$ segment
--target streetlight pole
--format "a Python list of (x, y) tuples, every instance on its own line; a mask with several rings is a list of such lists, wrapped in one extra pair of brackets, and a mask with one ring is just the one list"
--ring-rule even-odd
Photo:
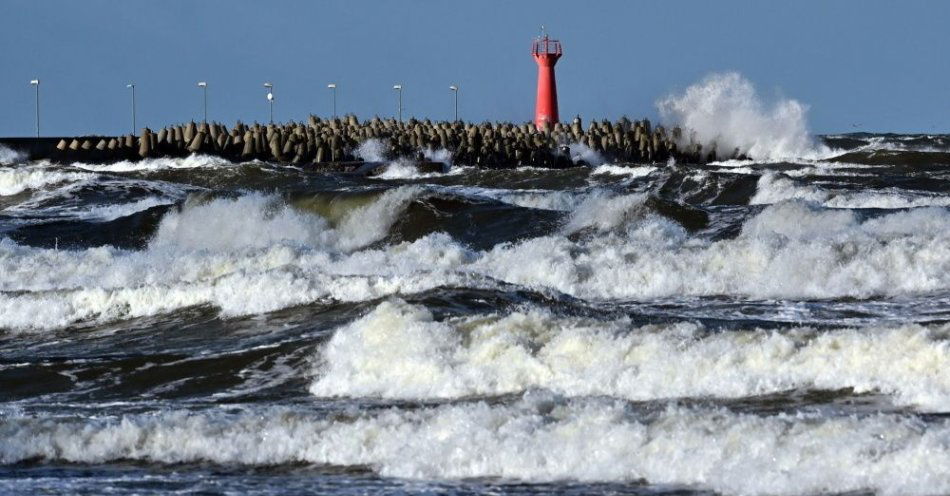
[(403, 88), (401, 84), (393, 85), (393, 89), (398, 91), (398, 118), (399, 122), (402, 122), (402, 90)]
[(127, 88), (131, 88), (131, 98), (132, 120), (132, 134), (135, 134), (136, 124), (136, 113), (135, 90), (135, 83), (131, 83), (127, 84)]
[(40, 124), (39, 101), (39, 91), (40, 79), (34, 79), (30, 81), (31, 85), (35, 86), (35, 131), (37, 139), (40, 135)]
[(197, 86), (203, 89), (203, 108), (204, 114), (203, 112), (204, 119), (203, 117), (203, 122), (207, 123), (207, 84), (205, 81), (197, 82)]
[(458, 120), (458, 98), (459, 88), (457, 85), (453, 85), (448, 88), (454, 93), (455, 107), (455, 122), (459, 121)]
[(333, 118), (336, 118), (337, 114), (337, 99), (336, 90), (337, 86), (336, 83), (331, 83), (326, 86), (332, 91), (332, 100)]
[(273, 119), (273, 108), (274, 104), (273, 85), (272, 83), (266, 82), (263, 86), (268, 89), (268, 93), (267, 93), (266, 97), (269, 102), (270, 106), (270, 124), (273, 124), (274, 120)]

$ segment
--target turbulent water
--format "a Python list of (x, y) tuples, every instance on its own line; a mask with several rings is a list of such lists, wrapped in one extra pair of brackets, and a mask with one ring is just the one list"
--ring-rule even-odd
[(426, 492), (430, 493), (799, 494), (947, 494), (950, 482), (950, 137), (857, 134), (825, 137), (820, 158), (689, 164), (606, 164), (562, 170), (483, 170), (457, 165), (442, 174), (417, 172), (410, 161), (395, 161), (379, 179), (324, 174), (266, 163), (236, 164), (204, 156), (101, 165), (28, 162), (6, 150), (0, 170), (0, 492), (22, 494), (203, 492), (245, 494)]

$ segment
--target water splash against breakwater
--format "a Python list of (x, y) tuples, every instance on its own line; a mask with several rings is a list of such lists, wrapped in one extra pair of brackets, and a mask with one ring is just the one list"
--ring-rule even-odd
[(657, 101), (657, 106), (664, 122), (671, 126), (680, 126), (685, 131), (678, 145), (683, 148), (691, 142), (701, 143), (706, 152), (715, 146), (720, 156), (731, 156), (736, 148), (741, 154), (757, 160), (775, 160), (800, 158), (817, 159), (827, 155), (831, 151), (826, 146), (819, 144), (809, 132), (806, 118), (807, 106), (794, 99), (781, 99), (771, 103), (764, 101), (749, 80), (735, 72), (712, 74), (680, 93), (673, 93)]

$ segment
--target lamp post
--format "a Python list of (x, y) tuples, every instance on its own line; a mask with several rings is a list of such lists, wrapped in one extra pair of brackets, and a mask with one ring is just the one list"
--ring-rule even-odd
[(203, 89), (203, 122), (207, 123), (207, 82), (203, 81), (197, 83), (197, 86)]
[(270, 122), (272, 125), (274, 121), (273, 116), (274, 99), (273, 90), (273, 84), (268, 82), (263, 84), (268, 91), (266, 97), (270, 105)]
[(403, 88), (401, 84), (393, 85), (393, 89), (398, 91), (398, 118), (399, 122), (402, 122), (402, 90)]
[(458, 120), (458, 101), (459, 87), (456, 85), (452, 85), (448, 88), (454, 93), (455, 121), (456, 123)]
[(131, 89), (131, 100), (132, 122), (132, 134), (135, 134), (136, 124), (136, 114), (135, 91), (135, 83), (129, 83), (126, 87)]
[(337, 114), (337, 109), (336, 90), (337, 86), (336, 83), (331, 83), (326, 86), (332, 91), (332, 101), (333, 117), (336, 118)]
[(39, 91), (40, 79), (34, 79), (30, 81), (30, 85), (35, 86), (35, 127), (36, 137), (39, 137), (40, 133), (40, 124), (39, 101)]

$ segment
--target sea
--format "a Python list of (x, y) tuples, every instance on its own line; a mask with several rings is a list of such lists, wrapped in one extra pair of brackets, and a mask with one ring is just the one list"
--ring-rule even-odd
[(409, 160), (392, 161), (377, 178), (316, 172), (308, 168), (260, 162), (235, 163), (204, 155), (103, 164), (32, 162), (10, 149), (0, 154), (0, 324), (0, 494), (229, 494), (595, 494), (656, 495), (950, 494), (950, 135), (853, 133), (821, 136), (812, 156), (755, 158), (708, 163), (611, 163), (584, 149), (578, 167), (554, 170), (523, 167), (492, 170), (451, 163), (441, 172), (422, 172)]

